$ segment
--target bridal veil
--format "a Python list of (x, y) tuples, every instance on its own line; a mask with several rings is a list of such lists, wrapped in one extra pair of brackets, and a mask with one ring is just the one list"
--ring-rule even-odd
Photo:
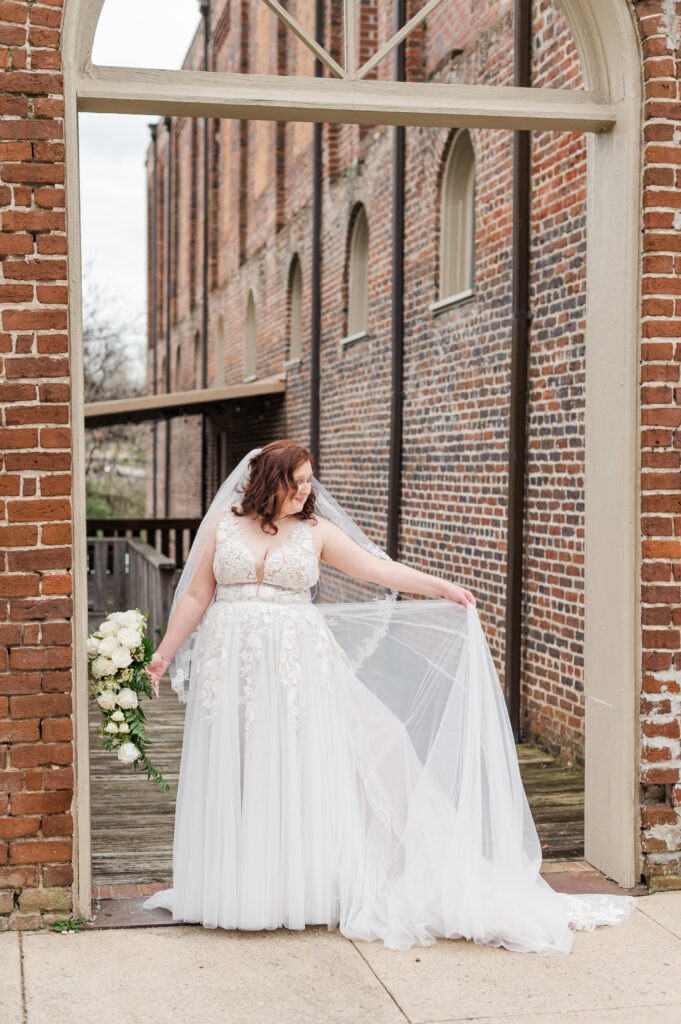
[[(400, 835), (394, 835), (388, 844), (382, 831), (375, 861), (385, 865), (385, 879), (391, 879), (389, 910), (398, 936), (400, 920), (410, 920), (416, 933), (419, 913), (438, 923), (436, 930), (422, 928), (424, 945), (438, 936), (467, 938), (524, 952), (549, 953), (570, 951), (573, 929), (620, 922), (631, 912), (635, 901), (629, 896), (567, 895), (555, 893), (540, 874), (541, 848), (521, 780), (515, 746), (502, 690), (476, 608), (441, 599), (399, 599), (394, 591), (346, 577), (323, 561), (313, 599), (359, 679), (401, 722), (418, 757), (417, 779), (412, 778)], [(200, 526), (174, 595), (173, 613), (214, 534), (219, 519), (238, 499), (257, 448), (247, 454), (222, 484)], [(387, 558), (314, 476), (315, 513), (342, 528), (353, 541), (379, 558)], [(175, 654), (169, 669), (172, 685), (180, 700), (186, 702), (197, 628)], [(404, 784), (398, 775), (394, 787)]]

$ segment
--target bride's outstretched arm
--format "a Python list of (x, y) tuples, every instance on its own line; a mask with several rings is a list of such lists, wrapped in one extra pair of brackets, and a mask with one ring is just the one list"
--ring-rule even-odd
[(147, 669), (155, 691), (158, 695), (158, 682), (178, 649), (197, 626), (206, 610), (214, 594), (216, 582), (212, 566), (215, 553), (215, 533), (203, 554), (196, 570), (176, 608), (165, 633)]
[(471, 592), (453, 582), (421, 571), (394, 560), (389, 561), (372, 554), (353, 541), (342, 529), (329, 521), (319, 518), (319, 524), (322, 529), (322, 542), (321, 557), (327, 562), (346, 574), (402, 592), (434, 597), (445, 597), (458, 603), (475, 605), (475, 599)]

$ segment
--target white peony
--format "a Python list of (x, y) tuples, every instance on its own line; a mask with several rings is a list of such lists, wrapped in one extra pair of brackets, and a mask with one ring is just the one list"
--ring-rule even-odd
[(117, 710), (111, 715), (111, 719), (116, 722), (121, 722), (125, 721), (123, 712), (121, 710)]
[(117, 706), (116, 695), (113, 691), (106, 689), (100, 692), (96, 698), (100, 708), (105, 711), (112, 711)]
[(88, 657), (93, 657), (97, 656), (100, 652), (100, 640), (93, 635), (89, 635), (87, 641), (87, 653)]
[(119, 632), (117, 638), (119, 643), (132, 650), (133, 650), (140, 646), (142, 639), (141, 633), (137, 630), (130, 627), (122, 627)]
[(109, 659), (100, 655), (92, 662), (91, 671), (94, 678), (103, 678), (114, 673), (114, 663)]
[(118, 726), (115, 722), (109, 721), (105, 728), (105, 732), (110, 733), (116, 733), (120, 730)]
[(118, 759), (126, 764), (130, 764), (139, 758), (140, 752), (136, 745), (131, 742), (127, 742), (120, 745), (118, 749)]
[(118, 725), (118, 729), (119, 733), (128, 733), (129, 731), (129, 725), (125, 722), (122, 723)]
[(98, 632), (102, 634), (102, 636), (114, 636), (118, 631), (119, 625), (116, 620), (106, 619), (100, 626)]
[(136, 692), (129, 688), (122, 688), (117, 695), (117, 704), (123, 709), (135, 709), (138, 705), (138, 698)]
[(104, 656), (111, 657), (112, 653), (119, 645), (119, 643), (115, 636), (108, 635), (104, 637), (99, 643), (99, 653)]
[(111, 656), (111, 660), (116, 667), (117, 668), (125, 668), (130, 665), (133, 659), (130, 651), (126, 646), (118, 645), (112, 653)]

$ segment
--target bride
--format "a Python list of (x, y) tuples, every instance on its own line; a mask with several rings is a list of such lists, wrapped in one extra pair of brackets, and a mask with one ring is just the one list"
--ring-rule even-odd
[[(175, 817), (172, 887), (148, 897), (143, 908), (165, 907), (175, 919), (228, 929), (302, 929), (307, 924), (324, 924), (351, 939), (381, 940), (392, 950), (432, 944), (438, 938), (463, 938), (516, 951), (542, 953), (570, 952), (574, 930), (622, 922), (634, 908), (633, 897), (556, 894), (540, 874), (541, 849), (522, 785), (504, 698), (470, 590), (392, 560), (376, 546), (315, 478), (309, 451), (284, 439), (249, 452), (222, 485), (201, 524), (175, 594), (167, 631), (148, 668), (155, 692), (168, 665), (173, 688), (187, 705)], [(431, 599), (396, 600), (398, 591)]]

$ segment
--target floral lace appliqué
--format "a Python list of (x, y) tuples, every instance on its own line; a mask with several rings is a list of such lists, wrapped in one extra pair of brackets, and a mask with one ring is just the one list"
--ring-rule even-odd
[(229, 662), (228, 643), (237, 641), (239, 667), (239, 704), (243, 709), (243, 736), (247, 739), (256, 716), (256, 670), (274, 630), (278, 629), (277, 673), (290, 720), (296, 726), (298, 722), (303, 688), (302, 669), (304, 645), (313, 645), (318, 666), (318, 679), (306, 681), (307, 685), (330, 686), (333, 649), (339, 645), (311, 601), (310, 588), (318, 581), (319, 563), (312, 540), (309, 521), (300, 520), (284, 542), (270, 553), (265, 561), (262, 582), (257, 579), (255, 560), (245, 541), (236, 517), (229, 511), (218, 524), (213, 568), (217, 583), (216, 600), (206, 624), (215, 641), (212, 645), (205, 635), (200, 641), (201, 685), (199, 699), (206, 711), (207, 720), (213, 723), (221, 689), (225, 684), (221, 680)]

